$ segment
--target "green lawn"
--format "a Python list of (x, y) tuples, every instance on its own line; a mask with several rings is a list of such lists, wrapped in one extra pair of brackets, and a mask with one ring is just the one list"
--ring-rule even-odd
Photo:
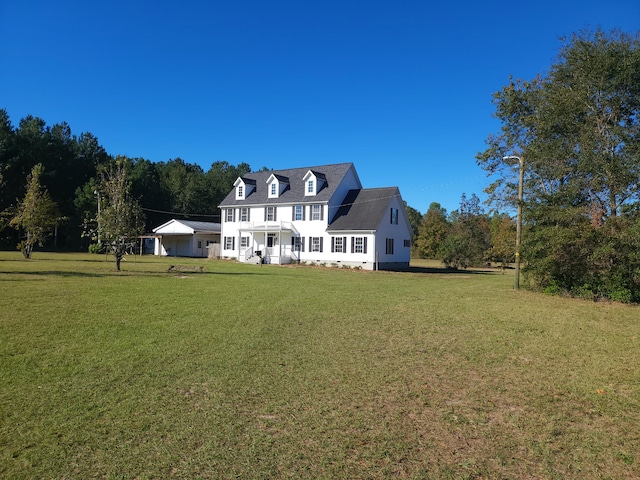
[(334, 268), (258, 266), (221, 261), (148, 257), (128, 258), (119, 274), (105, 256), (37, 253), (27, 262), (16, 252), (0, 252), (0, 478), (252, 479), (505, 478), (640, 478), (640, 307), (593, 303), (512, 290), (513, 276), (495, 271), (449, 273), (433, 268), (416, 268), (410, 273), (369, 272)]

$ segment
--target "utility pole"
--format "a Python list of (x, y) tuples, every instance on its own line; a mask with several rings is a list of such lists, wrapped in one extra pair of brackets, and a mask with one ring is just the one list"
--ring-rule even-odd
[(518, 291), (520, 282), (520, 265), (521, 261), (520, 256), (520, 252), (522, 229), (522, 214), (523, 194), (524, 172), (524, 158), (521, 156), (516, 156), (512, 155), (503, 157), (503, 160), (518, 160), (519, 164), (519, 177), (518, 194), (517, 213), (515, 257), (515, 268), (514, 289)]
[(99, 244), (101, 243), (100, 238), (100, 193), (97, 189), (93, 191), (96, 196), (97, 194), (97, 243)]

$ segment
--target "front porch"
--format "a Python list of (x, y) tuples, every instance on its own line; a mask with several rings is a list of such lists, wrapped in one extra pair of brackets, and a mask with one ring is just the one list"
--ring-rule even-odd
[(242, 224), (239, 229), (240, 235), (240, 246), (238, 260), (241, 262), (251, 263), (280, 264), (288, 264), (299, 261), (299, 251), (292, 247), (292, 238), (298, 233), (291, 222), (266, 222), (258, 224), (250, 223)]

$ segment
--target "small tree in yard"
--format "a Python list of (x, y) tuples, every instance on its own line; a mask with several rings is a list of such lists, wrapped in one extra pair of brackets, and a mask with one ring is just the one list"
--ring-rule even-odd
[(131, 183), (128, 179), (125, 162), (118, 158), (113, 164), (101, 171), (101, 181), (100, 190), (102, 203), (97, 220), (100, 238), (107, 248), (115, 257), (116, 271), (120, 271), (121, 261), (126, 252), (135, 246), (137, 236), (144, 232), (144, 220), (142, 211), (138, 202), (131, 197)]
[(51, 198), (48, 192), (40, 183), (40, 176), (44, 170), (42, 164), (36, 164), (27, 178), (27, 187), (25, 195), (18, 203), (15, 213), (8, 224), (17, 230), (24, 232), (24, 238), (17, 246), (25, 258), (29, 259), (36, 244), (41, 246), (46, 238), (50, 236), (55, 226), (60, 220), (58, 209), (56, 204)]

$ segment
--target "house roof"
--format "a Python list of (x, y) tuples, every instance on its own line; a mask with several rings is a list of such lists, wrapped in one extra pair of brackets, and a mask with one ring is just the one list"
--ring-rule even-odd
[(368, 189), (350, 190), (338, 210), (331, 224), (328, 226), (327, 231), (335, 231), (354, 230), (359, 231), (370, 230), (368, 231), (376, 230), (387, 213), (387, 209), (393, 197), (401, 195), (397, 187), (388, 187), (386, 188), (374, 188)]
[(221, 233), (221, 224), (219, 223), (173, 219), (153, 229), (154, 233), (184, 233), (185, 228), (178, 228), (181, 226), (191, 230), (192, 230), (192, 233)]
[[(236, 200), (235, 190), (231, 191), (218, 206), (222, 207), (268, 204), (320, 203), (328, 202), (349, 170), (353, 169), (355, 177), (358, 178), (352, 163), (341, 163), (321, 166), (306, 167), (272, 171), (264, 171), (248, 173), (243, 176), (243, 180), (255, 181), (256, 189), (243, 199)], [(315, 196), (305, 196), (305, 185), (303, 178), (309, 171), (313, 171), (316, 176), (326, 181), (325, 185)], [(289, 181), (288, 185), (277, 198), (268, 198), (267, 181), (274, 174), (278, 178), (285, 177)]]

